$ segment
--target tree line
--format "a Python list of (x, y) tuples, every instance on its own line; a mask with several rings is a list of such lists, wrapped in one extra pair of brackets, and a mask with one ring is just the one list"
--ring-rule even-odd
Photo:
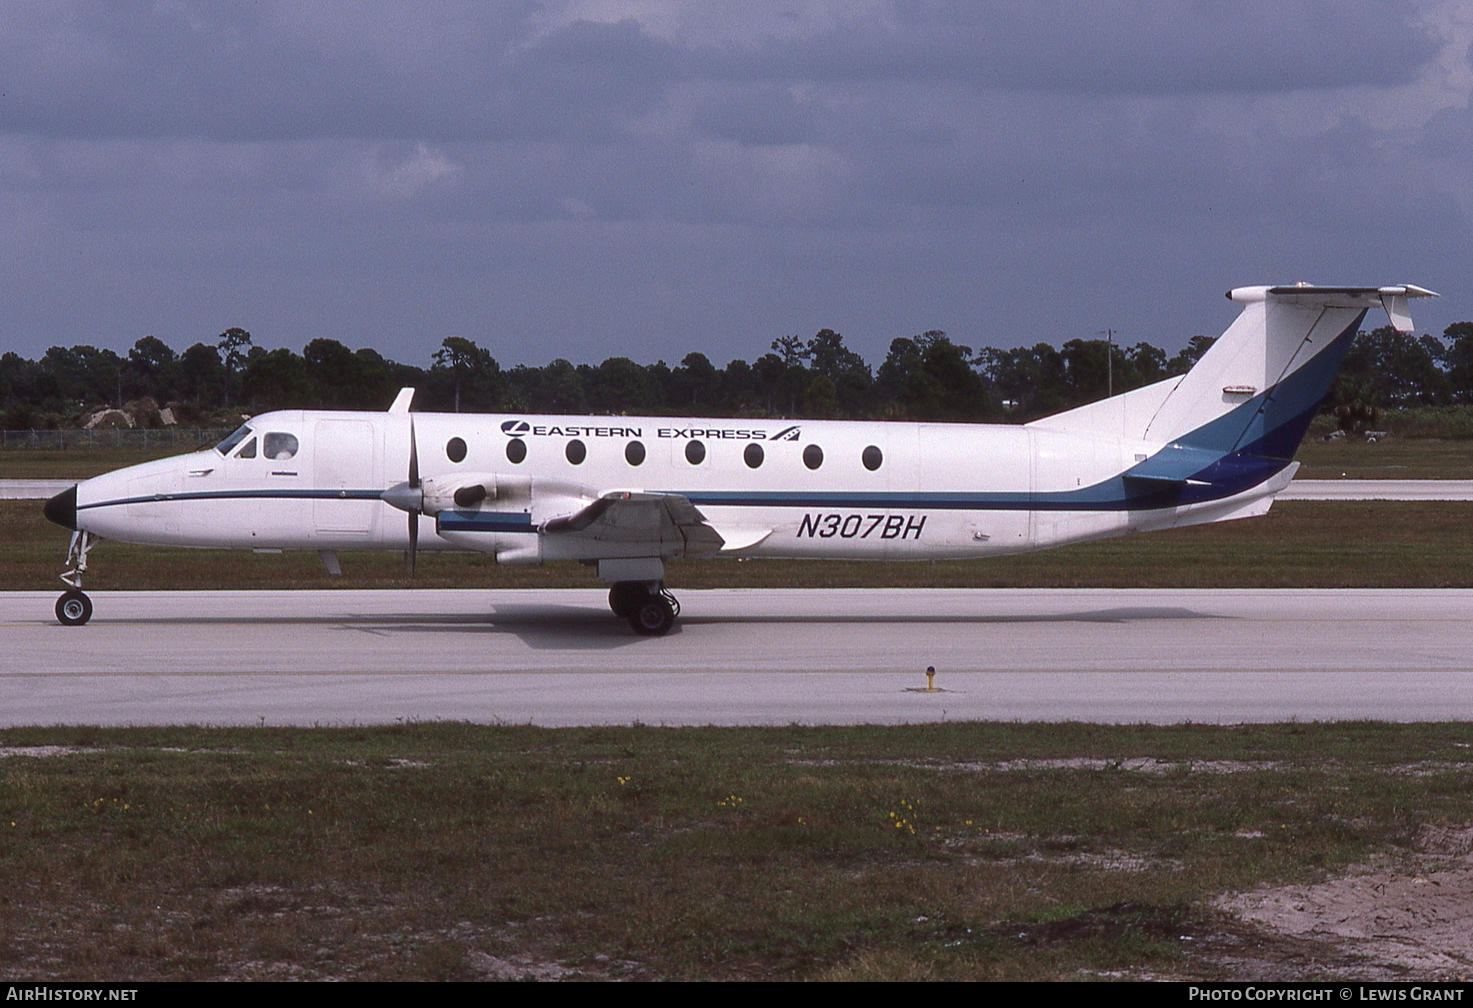
[[(593, 366), (557, 359), (544, 366), (502, 367), (487, 349), (464, 337), (446, 337), (427, 368), (395, 362), (368, 348), (354, 350), (336, 339), (314, 338), (301, 351), (257, 347), (248, 331), (231, 327), (212, 342), (198, 342), (179, 353), (154, 336), (143, 336), (125, 355), (88, 345), (54, 346), (34, 362), (10, 351), (0, 356), (0, 426), (14, 430), (75, 426), (104, 406), (130, 406), (139, 423), (152, 426), (165, 422), (158, 409), (166, 406), (179, 424), (229, 423), (229, 415), (283, 408), (383, 409), (403, 385), (417, 387), (416, 409), (452, 411), (817, 418), (852, 418), (1023, 422), (1183, 373), (1207, 350), (1213, 339), (1196, 335), (1174, 356), (1144, 341), (1128, 347), (1097, 339), (1005, 349), (967, 347), (937, 329), (894, 341), (877, 368), (844, 344), (841, 334), (825, 328), (810, 338), (783, 336), (753, 362), (736, 359), (719, 368), (704, 353), (688, 353), (676, 366), (613, 357)], [(1402, 335), (1387, 327), (1359, 333), (1324, 407), (1355, 423), (1372, 421), (1382, 408), (1473, 403), (1473, 322), (1458, 322), (1438, 337)]]

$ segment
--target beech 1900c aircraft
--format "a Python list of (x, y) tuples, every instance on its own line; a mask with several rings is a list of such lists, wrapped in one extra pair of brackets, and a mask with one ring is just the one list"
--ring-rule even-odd
[(1232, 289), (1242, 312), (1188, 373), (1024, 425), (411, 413), (412, 389), (403, 389), (386, 413), (283, 410), (256, 416), (210, 450), (133, 466), (82, 482), (47, 501), (45, 515), (73, 532), (57, 617), (68, 626), (88, 622), (93, 604), (80, 589), (89, 549), (97, 538), (171, 546), (318, 550), (333, 574), (340, 550), (406, 550), (455, 550), (491, 553), (503, 565), (584, 560), (611, 586), (609, 606), (640, 635), (668, 633), (680, 611), (663, 582), (665, 562), (688, 556), (884, 559), (962, 558), (1021, 552), (1101, 537), (1261, 515), (1298, 469), (1292, 458), (1368, 309), (1381, 305), (1397, 330), (1411, 331), (1407, 299), (1435, 294), (1415, 286), (1333, 287), (1302, 285)]

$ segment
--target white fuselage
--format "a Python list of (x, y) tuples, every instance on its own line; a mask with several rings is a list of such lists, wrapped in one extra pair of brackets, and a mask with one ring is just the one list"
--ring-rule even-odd
[[(378, 496), (407, 477), (412, 418), (419, 470), (446, 503), (441, 522), (430, 512), (419, 516), (419, 549), (489, 552), (506, 564), (584, 558), (577, 545), (538, 530), (615, 490), (677, 495), (688, 499), (723, 538), (722, 555), (875, 559), (957, 558), (1020, 552), (1092, 538), (1263, 513), (1294, 467), (1246, 491), (1188, 503), (1124, 501), (1109, 489), (1125, 470), (1162, 448), (1163, 444), (1013, 425), (358, 412), (278, 411), (253, 418), (246, 434), (224, 454), (214, 449), (139, 465), (84, 481), (77, 490), (77, 527), (107, 539), (163, 545), (267, 549), (402, 550), (409, 546), (406, 515)], [(469, 512), (449, 504), (449, 493), (470, 481), (492, 487), (491, 497)], [(475, 528), (450, 521), (452, 514), (490, 517)]]

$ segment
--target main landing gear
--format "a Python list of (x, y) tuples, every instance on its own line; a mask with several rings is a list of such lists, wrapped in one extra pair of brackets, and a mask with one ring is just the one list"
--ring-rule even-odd
[(92, 615), (93, 607), (91, 600), (81, 589), (82, 576), (87, 568), (87, 554), (98, 539), (87, 531), (73, 531), (66, 560), (70, 568), (59, 577), (70, 588), (57, 599), (55, 610), (58, 621), (64, 626), (80, 626), (86, 624)]
[(672, 629), (680, 611), (680, 604), (669, 591), (665, 589), (662, 581), (619, 581), (610, 588), (609, 605), (615, 615), (628, 621), (635, 633), (644, 636), (663, 636)]

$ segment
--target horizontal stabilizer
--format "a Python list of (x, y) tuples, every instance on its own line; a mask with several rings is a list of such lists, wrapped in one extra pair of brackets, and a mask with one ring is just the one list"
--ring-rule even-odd
[(1172, 444), (1134, 466), (1124, 474), (1124, 478), (1176, 484), (1201, 483), (1190, 478), (1214, 464), (1221, 456), (1221, 452)]
[(1161, 475), (1154, 475), (1128, 472), (1122, 477), (1126, 480), (1139, 480), (1162, 486), (1180, 486), (1184, 485), (1199, 486), (1209, 486), (1211, 482), (1207, 481)]
[(1408, 304), (1410, 298), (1440, 296), (1435, 292), (1410, 284), (1356, 287), (1350, 286), (1318, 286), (1300, 283), (1294, 285), (1238, 288), (1228, 292), (1229, 299), (1245, 303), (1267, 300), (1310, 307), (1351, 308), (1366, 309), (1380, 305), (1386, 312), (1391, 326), (1399, 332), (1410, 333), (1414, 331)]

